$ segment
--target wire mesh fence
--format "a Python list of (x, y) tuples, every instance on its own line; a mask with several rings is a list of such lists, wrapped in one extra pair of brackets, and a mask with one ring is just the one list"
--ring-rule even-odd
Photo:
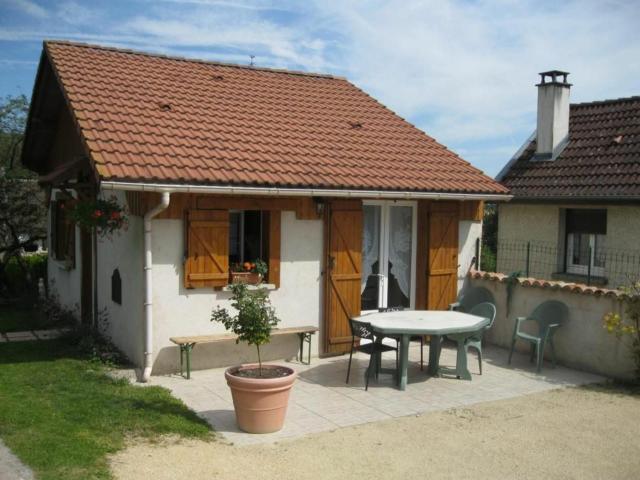
[(563, 280), (615, 288), (637, 282), (640, 278), (640, 250), (605, 248), (599, 246), (595, 249), (588, 246), (579, 251), (567, 253), (566, 249), (550, 242), (530, 241), (512, 241), (498, 240), (496, 270), (497, 272), (509, 274), (516, 272), (523, 276), (549, 280)]

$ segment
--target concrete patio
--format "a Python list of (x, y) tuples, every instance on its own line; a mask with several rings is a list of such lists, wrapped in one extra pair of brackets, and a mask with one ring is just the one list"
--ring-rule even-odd
[[(360, 354), (354, 356), (350, 385), (345, 384), (348, 355), (313, 360), (310, 366), (295, 362), (271, 362), (290, 365), (300, 373), (292, 392), (286, 423), (280, 432), (263, 435), (252, 435), (239, 431), (236, 425), (231, 396), (224, 377), (224, 368), (192, 372), (192, 380), (186, 380), (178, 375), (152, 377), (150, 384), (164, 386), (207, 421), (230, 442), (239, 445), (273, 442), (348, 426), (419, 414), (426, 412), (467, 406), (482, 402), (511, 398), (561, 387), (568, 387), (604, 381), (603, 377), (562, 367), (554, 369), (546, 363), (541, 375), (537, 375), (527, 356), (515, 353), (512, 365), (507, 365), (507, 350), (485, 345), (483, 368), (483, 375), (478, 375), (478, 366), (475, 354), (470, 354), (469, 367), (473, 376), (473, 381), (464, 381), (453, 378), (436, 378), (427, 376), (419, 367), (420, 350), (418, 345), (413, 343), (410, 352), (409, 382), (406, 391), (396, 390), (393, 375), (381, 374), (378, 382), (371, 381), (368, 392), (364, 390), (364, 374), (368, 361), (368, 356)], [(441, 360), (442, 366), (454, 366), (456, 357), (454, 348), (444, 347)], [(383, 367), (393, 368), (395, 358), (391, 351), (383, 358)], [(425, 360), (429, 348), (425, 346)]]

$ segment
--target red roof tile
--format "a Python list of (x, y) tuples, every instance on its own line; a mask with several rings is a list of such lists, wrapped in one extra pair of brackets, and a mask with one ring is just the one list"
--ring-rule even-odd
[(56, 74), (101, 178), (139, 182), (225, 184), (291, 187), (337, 188), (506, 194), (506, 189), (427, 135), (396, 115), (345, 79), (329, 76), (174, 58), (90, 45), (51, 41), (45, 43), (45, 52)]

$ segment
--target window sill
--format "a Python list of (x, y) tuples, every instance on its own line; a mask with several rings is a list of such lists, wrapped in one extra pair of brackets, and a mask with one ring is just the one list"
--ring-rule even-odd
[[(557, 272), (552, 274), (552, 280), (558, 280), (567, 282), (580, 283), (586, 283), (589, 276), (579, 274), (563, 272)], [(590, 280), (592, 285), (601, 286), (606, 286), (608, 283), (608, 279), (604, 277), (591, 276)]]
[[(270, 291), (277, 290), (277, 288), (275, 284), (271, 284), (265, 283), (266, 284), (252, 285), (247, 285), (247, 289), (251, 291), (252, 290), (266, 289), (266, 290)], [(229, 292), (231, 291), (231, 287), (232, 286), (228, 285), (224, 287), (223, 286), (221, 290), (225, 292)]]

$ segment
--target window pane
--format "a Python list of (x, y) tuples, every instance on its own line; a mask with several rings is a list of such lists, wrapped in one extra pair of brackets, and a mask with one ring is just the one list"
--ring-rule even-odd
[(229, 264), (238, 263), (242, 261), (241, 254), (241, 229), (240, 231), (241, 224), (241, 220), (242, 212), (230, 212), (229, 219)]
[(261, 211), (244, 211), (244, 261), (254, 262), (257, 259), (262, 258), (261, 245)]
[(594, 267), (605, 267), (605, 250), (604, 252), (605, 245), (606, 235), (594, 235), (595, 248), (594, 253)]
[(370, 310), (377, 309), (379, 305), (379, 299), (380, 265), (379, 261), (380, 245), (380, 235), (381, 207), (372, 205), (363, 205), (363, 227), (362, 260), (361, 305), (361, 310)]
[(575, 233), (572, 234), (573, 240), (573, 252), (572, 259), (571, 263), (575, 265), (589, 266), (589, 240), (590, 234), (585, 234)]
[(389, 226), (390, 230), (389, 238), (388, 289), (388, 296), (387, 307), (396, 307), (401, 306), (406, 308), (410, 306), (411, 278), (412, 243), (412, 207), (404, 206), (391, 206)]

